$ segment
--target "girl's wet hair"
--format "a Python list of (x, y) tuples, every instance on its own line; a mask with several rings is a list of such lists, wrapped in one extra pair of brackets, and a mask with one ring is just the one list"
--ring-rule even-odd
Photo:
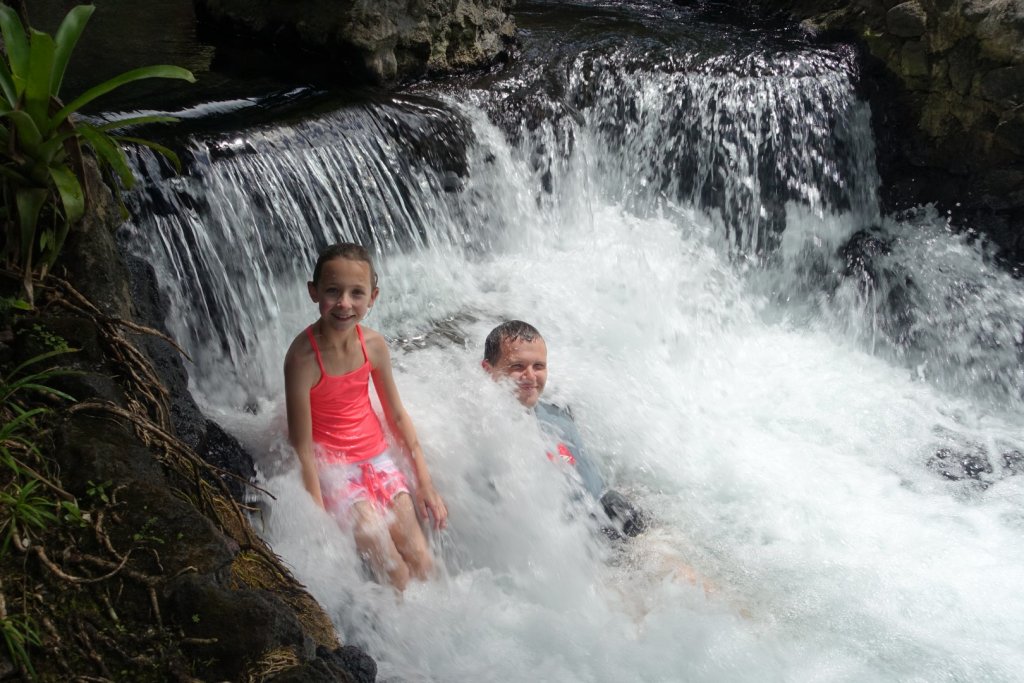
[(312, 283), (316, 285), (322, 272), (323, 265), (327, 262), (336, 258), (343, 258), (355, 261), (361, 261), (368, 264), (371, 277), (371, 287), (376, 288), (379, 281), (369, 252), (361, 245), (355, 243), (343, 242), (330, 245), (320, 252), (313, 271)]
[(501, 357), (502, 345), (505, 340), (510, 342), (520, 340), (529, 342), (542, 337), (538, 330), (528, 323), (518, 320), (510, 320), (499, 325), (490, 332), (485, 340), (484, 355), (485, 360), (492, 365), (498, 363)]

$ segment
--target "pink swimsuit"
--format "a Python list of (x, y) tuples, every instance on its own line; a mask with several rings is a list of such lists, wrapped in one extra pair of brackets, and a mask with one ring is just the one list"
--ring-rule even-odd
[(391, 459), (386, 439), (379, 419), (373, 410), (369, 398), (369, 383), (371, 366), (362, 329), (357, 324), (356, 328), (365, 363), (358, 368), (342, 375), (331, 375), (326, 372), (311, 326), (306, 331), (321, 371), (321, 379), (310, 391), (311, 422), (322, 495), (327, 509), (338, 515), (345, 515), (352, 505), (360, 501), (368, 501), (381, 509), (386, 509), (395, 496), (402, 492), (409, 492), (404, 476)]

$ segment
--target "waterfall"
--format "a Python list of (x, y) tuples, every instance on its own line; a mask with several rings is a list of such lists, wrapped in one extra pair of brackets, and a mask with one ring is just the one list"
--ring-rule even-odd
[[(305, 114), (225, 132), (194, 132), (184, 140), (187, 171), (176, 178), (145, 153), (134, 160), (145, 181), (129, 198), (136, 218), (123, 235), (129, 248), (154, 265), (172, 306), (167, 324), (193, 357), (190, 382), (201, 403), (249, 446), (268, 491), (261, 531), (330, 613), (345, 640), (365, 646), (380, 662), (382, 680), (931, 680), (1012, 681), (1023, 671), (1024, 555), (1018, 539), (1024, 524), (1024, 422), (1020, 417), (1022, 286), (928, 206), (902, 216), (880, 215), (869, 108), (856, 95), (857, 65), (851, 52), (664, 19), (666, 10), (531, 8), (522, 23), (529, 40), (521, 60), (498, 75), (411, 87), (394, 95), (337, 103), (316, 101)], [(366, 582), (350, 538), (312, 506), (283, 437), (281, 362), (289, 341), (316, 316), (304, 287), (319, 248), (338, 239), (364, 242), (378, 258), (382, 294), (366, 323), (390, 338), (399, 389), (425, 446), (434, 480), (451, 509), (451, 531), (432, 535), (441, 575), (396, 601), (388, 589)], [(549, 397), (570, 405), (605, 477), (655, 515), (654, 530), (626, 546), (608, 546), (584, 518), (565, 514), (563, 482), (546, 461), (536, 424), (479, 369), (483, 337), (496, 322), (513, 316), (539, 326), (550, 348)], [(683, 559), (716, 588), (709, 595), (673, 571)]]

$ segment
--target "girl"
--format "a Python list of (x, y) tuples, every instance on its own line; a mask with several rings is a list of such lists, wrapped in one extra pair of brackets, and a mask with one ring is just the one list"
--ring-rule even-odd
[[(320, 254), (307, 290), (313, 302), (319, 305), (320, 319), (297, 336), (287, 352), (284, 366), (289, 439), (300, 461), (303, 483), (316, 502), (340, 522), (353, 524), (357, 549), (370, 563), (378, 579), (385, 577), (397, 590), (403, 591), (410, 577), (426, 579), (433, 565), (416, 513), (425, 519), (432, 512), (435, 528), (445, 528), (448, 509), (435, 491), (413, 425), (401, 402), (393, 377), (389, 353), (385, 340), (379, 333), (359, 325), (378, 297), (377, 278), (368, 252), (358, 244), (340, 243), (330, 246)], [(395, 465), (378, 418), (370, 404), (368, 386), (371, 377), (393, 435), (410, 456), (416, 476), (415, 509), (405, 477)]]

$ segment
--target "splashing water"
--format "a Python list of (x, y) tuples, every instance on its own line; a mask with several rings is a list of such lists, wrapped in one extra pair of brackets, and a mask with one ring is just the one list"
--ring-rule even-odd
[[(331, 614), (344, 639), (367, 648), (387, 681), (1022, 680), (1024, 627), (1024, 466), (1018, 349), (1024, 301), (1021, 284), (990, 266), (982, 250), (950, 235), (941, 217), (925, 209), (907, 220), (879, 217), (867, 108), (854, 97), (846, 54), (751, 49), (746, 58), (701, 57), (702, 52), (598, 45), (592, 25), (568, 36), (591, 47), (545, 65), (526, 54), (521, 72), (481, 90), (469, 85), (348, 107), (288, 124), (192, 139), (192, 172), (164, 182), (154, 168), (129, 243), (156, 266), (174, 307), (168, 323), (197, 360), (192, 383), (205, 408), (246, 442), (275, 501), (266, 501), (262, 532)], [(280, 365), (287, 342), (316, 315), (302, 287), (318, 246), (337, 239), (367, 240), (380, 253), (381, 297), (366, 323), (392, 338), (397, 381), (451, 515), (451, 530), (431, 537), (441, 565), (438, 580), (410, 588), (403, 599), (365, 579), (351, 539), (317, 510), (302, 487), (283, 433)], [(545, 458), (536, 424), (479, 369), (483, 338), (496, 322), (511, 316), (534, 322), (549, 342), (549, 395), (569, 404), (606, 477), (656, 517), (655, 529), (621, 548), (600, 541), (584, 515), (567, 515), (565, 481)], [(679, 557), (714, 585), (710, 595), (677, 575)], [(535, 16), (526, 26), (537, 44), (556, 31)], [(541, 104), (523, 118), (523, 101)]]

